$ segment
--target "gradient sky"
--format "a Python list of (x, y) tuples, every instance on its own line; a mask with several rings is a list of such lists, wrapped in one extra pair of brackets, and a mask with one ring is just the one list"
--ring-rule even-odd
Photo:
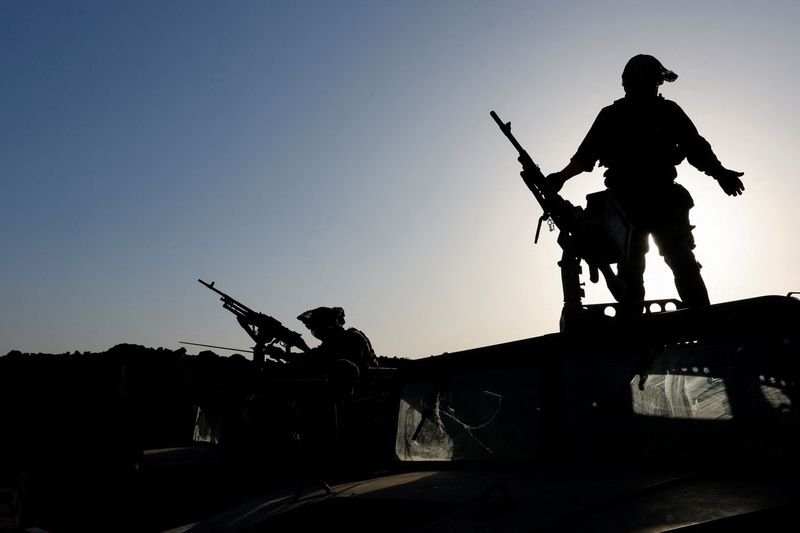
[[(496, 109), (547, 174), (565, 166), (600, 109), (623, 95), (619, 77), (626, 61), (636, 53), (652, 53), (680, 77), (661, 91), (683, 107), (727, 167), (745, 172), (746, 193), (740, 198), (726, 197), (713, 180), (683, 162), (678, 180), (694, 194), (697, 252), (713, 303), (800, 289), (799, 192), (795, 158), (800, 144), (799, 101), (800, 1), (528, 2), (516, 1), (139, 1), (133, 2), (6, 0), (0, 4), (0, 157), (3, 194), (0, 198), (0, 355), (12, 349), (35, 352), (100, 351), (122, 342), (176, 348), (181, 340), (247, 348), (252, 343), (213, 294), (195, 281), (200, 277), (312, 339), (295, 316), (319, 304), (343, 306), (349, 323), (367, 333), (379, 355), (418, 357), (556, 332), (562, 300), (554, 232), (532, 246), (539, 208), (519, 178), (516, 154), (488, 115)], [(670, 276), (657, 253), (651, 252), (646, 277), (649, 298), (677, 297)], [(602, 187), (602, 169), (572, 179), (562, 193), (575, 204)], [(587, 286), (587, 303), (611, 301), (606, 288)]]

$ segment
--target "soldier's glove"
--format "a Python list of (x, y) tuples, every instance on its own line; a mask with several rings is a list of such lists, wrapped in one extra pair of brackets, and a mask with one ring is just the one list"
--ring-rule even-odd
[(561, 172), (555, 172), (546, 176), (546, 181), (553, 191), (557, 193), (562, 189), (567, 179)]
[(713, 176), (725, 193), (730, 196), (737, 196), (742, 194), (745, 188), (740, 178), (744, 173), (723, 168), (715, 172)]

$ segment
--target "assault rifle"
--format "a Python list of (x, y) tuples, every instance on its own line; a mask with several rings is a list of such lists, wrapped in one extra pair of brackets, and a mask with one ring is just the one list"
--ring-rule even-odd
[(284, 346), (286, 354), (290, 353), (291, 348), (295, 347), (302, 351), (306, 351), (310, 349), (300, 334), (285, 327), (277, 319), (251, 309), (227, 294), (214, 287), (214, 282), (208, 283), (198, 278), (198, 282), (220, 295), (220, 299), (223, 303), (223, 308), (232, 312), (240, 325), (256, 343), (253, 349), (254, 361), (259, 364), (264, 363), (267, 347), (278, 343)]
[(626, 288), (609, 265), (628, 259), (632, 227), (610, 192), (604, 191), (587, 195), (587, 206), (585, 210), (570, 203), (553, 190), (537, 165), (511, 132), (511, 122), (503, 123), (495, 111), (490, 111), (491, 116), (519, 154), (518, 160), (522, 165), (523, 169), (520, 175), (544, 211), (537, 225), (535, 243), (538, 239), (542, 223), (547, 221), (551, 228), (556, 227), (560, 230), (558, 242), (564, 252), (560, 263), (564, 303), (560, 324), (562, 330), (584, 310), (581, 300), (584, 294), (579, 277), (581, 272), (580, 261), (585, 260), (589, 266), (591, 282), (597, 282), (601, 271), (611, 293), (617, 301), (621, 300)]

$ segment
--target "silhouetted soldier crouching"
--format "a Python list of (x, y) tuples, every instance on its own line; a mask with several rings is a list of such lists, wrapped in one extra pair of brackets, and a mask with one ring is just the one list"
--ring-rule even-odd
[(320, 386), (307, 389), (301, 393), (297, 390), (293, 392), (299, 409), (298, 432), (314, 457), (325, 459), (325, 450), (337, 456), (349, 448), (353, 448), (352, 453), (358, 454), (364, 451), (354, 445), (366, 428), (361, 427), (364, 421), (354, 420), (342, 410), (342, 403), (355, 398), (364, 382), (367, 369), (377, 366), (377, 359), (370, 342), (364, 333), (354, 328), (344, 328), (344, 310), (339, 307), (320, 307), (302, 313), (297, 317), (321, 343), (316, 347), (299, 354), (288, 354), (273, 346), (267, 348), (267, 352), (273, 357), (287, 361), (290, 367), (301, 375), (321, 377), (323, 381)]
[(321, 344), (298, 357), (313, 362), (329, 374), (333, 380), (337, 380), (345, 387), (354, 385), (364, 373), (367, 368), (377, 366), (377, 360), (373, 349), (369, 340), (365, 334), (355, 328), (344, 328), (344, 310), (339, 307), (321, 307), (304, 312), (297, 317), (311, 332), (313, 336), (320, 340)]
[(648, 241), (648, 235), (652, 235), (660, 253), (673, 273), (677, 290), (682, 301), (689, 306), (709, 305), (709, 296), (693, 251), (695, 244), (688, 213), (694, 203), (688, 191), (674, 181), (677, 175), (676, 166), (685, 159), (699, 170), (715, 178), (727, 195), (734, 196), (742, 194), (744, 187), (740, 177), (743, 173), (724, 168), (709, 144), (698, 132), (691, 120), (676, 103), (665, 99), (657, 91), (662, 82), (674, 82), (678, 77), (651, 55), (636, 55), (627, 62), (622, 74), (625, 97), (602, 109), (571, 161), (563, 170), (547, 176), (548, 183), (558, 192), (567, 180), (585, 171), (591, 171), (596, 163), (607, 168), (604, 174), (606, 187), (612, 192), (636, 230), (631, 239), (630, 261), (619, 265), (619, 275), (626, 285), (626, 290), (620, 302), (628, 313), (640, 313), (645, 293), (643, 279)]

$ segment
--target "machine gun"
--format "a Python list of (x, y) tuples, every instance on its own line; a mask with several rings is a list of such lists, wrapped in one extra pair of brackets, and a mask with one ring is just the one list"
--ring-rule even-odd
[(264, 364), (267, 347), (277, 344), (283, 345), (288, 355), (293, 346), (302, 351), (306, 351), (310, 349), (300, 334), (285, 327), (275, 318), (253, 310), (221, 291), (214, 287), (214, 282), (208, 283), (198, 278), (198, 282), (220, 295), (220, 299), (223, 303), (223, 308), (229, 310), (236, 316), (238, 322), (256, 343), (253, 349), (253, 359), (258, 364)]
[(626, 288), (610, 266), (628, 259), (632, 227), (610, 192), (604, 191), (587, 195), (587, 206), (585, 210), (570, 203), (553, 190), (537, 165), (511, 132), (511, 122), (503, 123), (495, 112), (491, 110), (490, 115), (517, 151), (523, 168), (521, 176), (543, 210), (537, 226), (535, 243), (538, 239), (542, 223), (547, 221), (552, 230), (554, 225), (560, 230), (558, 242), (564, 252), (560, 263), (564, 303), (560, 323), (562, 331), (575, 321), (579, 320), (585, 309), (581, 300), (585, 294), (580, 283), (581, 260), (585, 260), (589, 266), (591, 282), (596, 283), (599, 279), (598, 271), (602, 273), (610, 291), (616, 300), (620, 301)]

